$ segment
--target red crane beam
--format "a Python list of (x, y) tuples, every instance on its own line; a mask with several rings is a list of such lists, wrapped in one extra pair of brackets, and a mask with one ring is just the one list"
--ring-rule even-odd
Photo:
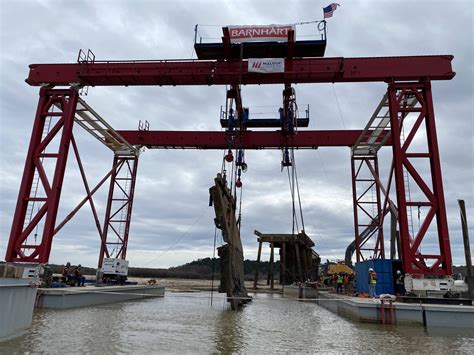
[[(354, 145), (362, 132), (362, 130), (320, 130), (316, 131), (298, 131), (298, 133), (292, 136), (283, 136), (280, 131), (246, 131), (240, 136), (236, 137), (233, 141), (232, 147), (236, 148), (251, 149), (279, 149), (283, 147), (307, 148), (328, 147), (345, 146), (349, 147)], [(228, 133), (223, 131), (137, 131), (129, 131), (117, 131), (122, 137), (132, 145), (142, 145), (150, 148), (161, 149), (175, 148), (214, 149), (225, 149), (229, 148)], [(391, 138), (384, 144), (391, 145)]]
[(248, 72), (247, 61), (204, 61), (200, 60), (190, 61), (177, 60), (147, 61), (123, 61), (89, 62), (70, 64), (32, 64), (26, 82), (33, 86), (48, 84), (54, 86), (69, 86), (74, 83), (81, 85), (98, 86), (124, 86), (161, 85), (165, 86), (186, 85), (268, 84), (291, 83), (371, 82), (377, 82), (433, 80), (451, 80), (455, 74), (452, 70), (452, 55), (346, 58), (316, 58), (286, 59), (284, 73), (258, 73)]

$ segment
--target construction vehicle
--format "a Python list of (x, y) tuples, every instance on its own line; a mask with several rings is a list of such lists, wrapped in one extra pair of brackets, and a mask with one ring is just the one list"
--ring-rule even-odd
[(319, 273), (321, 281), (327, 286), (331, 285), (331, 280), (333, 275), (342, 273), (345, 274), (353, 274), (354, 272), (352, 268), (345, 264), (345, 262), (340, 260), (333, 261), (327, 260), (326, 263), (319, 265)]

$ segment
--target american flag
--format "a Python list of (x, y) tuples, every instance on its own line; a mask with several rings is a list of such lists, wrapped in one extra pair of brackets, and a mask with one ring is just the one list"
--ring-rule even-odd
[(333, 3), (329, 5), (328, 6), (323, 8), (324, 18), (329, 18), (333, 16), (333, 12), (337, 9), (338, 5), (339, 7), (340, 5), (336, 3)]

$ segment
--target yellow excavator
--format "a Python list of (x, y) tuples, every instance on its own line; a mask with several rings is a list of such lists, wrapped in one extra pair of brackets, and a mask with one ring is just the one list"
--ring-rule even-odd
[(321, 280), (327, 286), (331, 285), (331, 277), (335, 274), (343, 273), (346, 274), (353, 274), (354, 270), (350, 267), (343, 262), (345, 261), (331, 261), (327, 260), (326, 263), (319, 265), (319, 273)]

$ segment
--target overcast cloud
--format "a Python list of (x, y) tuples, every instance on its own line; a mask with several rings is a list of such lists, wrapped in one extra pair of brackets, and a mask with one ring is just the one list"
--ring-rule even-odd
[[(293, 23), (322, 19), (322, 9), (329, 1), (58, 1), (18, 1), (0, 0), (0, 142), (0, 258), (4, 258), (37, 103), (39, 89), (25, 84), (29, 64), (75, 62), (79, 48), (92, 49), (98, 59), (164, 59), (193, 57), (194, 24), (254, 24)], [(449, 227), (455, 264), (465, 264), (457, 199), (466, 199), (472, 239), (474, 222), (473, 161), (473, 1), (343, 1), (332, 17), (328, 22), (328, 42), (326, 57), (353, 57), (446, 54), (454, 55), (453, 67), (457, 74), (452, 81), (433, 82), (433, 90)], [(147, 150), (140, 157), (128, 252), (131, 266), (167, 267), (213, 255), (214, 219), (213, 209), (208, 206), (208, 190), (221, 166), (222, 151), (168, 151)], [(219, 109), (225, 102), (225, 87), (90, 87), (89, 96), (82, 97), (116, 129), (136, 129), (139, 120), (148, 120), (153, 130), (219, 130)], [(296, 156), (307, 232), (315, 241), (317, 251), (325, 258), (343, 258), (345, 249), (353, 238), (352, 197), (350, 171), (350, 152), (348, 148), (322, 148), (315, 151), (297, 151)], [(280, 153), (276, 151), (247, 151), (246, 158), (249, 168), (243, 179), (242, 236), (246, 258), (255, 259), (257, 243), (252, 231), (291, 233), (291, 200), (286, 173), (280, 173)], [(320, 84), (296, 86), (299, 106), (310, 104), (310, 129), (362, 129), (385, 92), (387, 85), (380, 83), (362, 84)], [(99, 238), (87, 204), (55, 238), (50, 261), (54, 263), (70, 262), (96, 266), (99, 249)], [(78, 127), (74, 130), (90, 185), (95, 185), (110, 168), (113, 156), (111, 152)], [(74, 157), (70, 154), (58, 218), (58, 222), (85, 196)], [(281, 86), (248, 86), (243, 88), (244, 106), (271, 106), (275, 114), (281, 103)], [(381, 151), (381, 174), (385, 182), (390, 161), (390, 148)], [(107, 191), (101, 190), (94, 199), (103, 217)], [(220, 27), (202, 27), (209, 35), (220, 36)], [(426, 253), (436, 244), (426, 245)], [(415, 213), (414, 228), (418, 224)]]

